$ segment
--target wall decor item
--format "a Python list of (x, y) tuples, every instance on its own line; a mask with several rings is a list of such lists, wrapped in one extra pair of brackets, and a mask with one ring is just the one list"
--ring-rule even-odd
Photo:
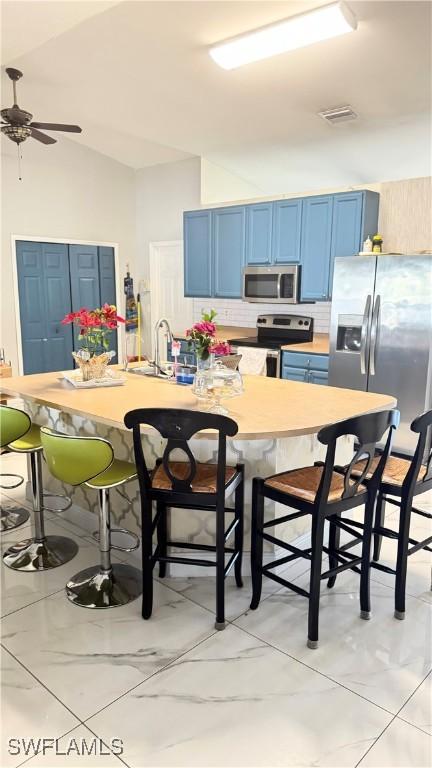
[(72, 323), (80, 329), (78, 338), (82, 345), (81, 349), (71, 353), (81, 372), (83, 381), (89, 381), (95, 379), (103, 379), (105, 375), (107, 366), (110, 361), (115, 355), (115, 351), (109, 351), (111, 332), (118, 328), (119, 324), (126, 321), (118, 315), (115, 305), (104, 304), (101, 308), (90, 310), (83, 308), (76, 312), (68, 313), (62, 321), (63, 326)]

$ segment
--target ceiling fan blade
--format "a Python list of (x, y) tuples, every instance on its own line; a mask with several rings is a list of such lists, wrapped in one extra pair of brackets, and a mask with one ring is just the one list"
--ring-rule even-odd
[(37, 140), (42, 143), (47, 145), (51, 144), (56, 143), (56, 139), (53, 138), (37, 130), (33, 127), (31, 127), (31, 137)]
[(44, 129), (45, 130), (63, 131), (66, 132), (81, 133), (82, 129), (76, 125), (60, 124), (50, 123), (32, 122), (31, 127)]

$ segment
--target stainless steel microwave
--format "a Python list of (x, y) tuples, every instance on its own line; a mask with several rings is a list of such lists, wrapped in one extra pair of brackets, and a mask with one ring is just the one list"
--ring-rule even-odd
[(272, 303), (298, 303), (299, 299), (300, 283), (300, 265), (284, 265), (286, 266), (268, 267), (263, 266), (255, 267), (245, 267), (243, 273), (243, 300), (249, 302)]

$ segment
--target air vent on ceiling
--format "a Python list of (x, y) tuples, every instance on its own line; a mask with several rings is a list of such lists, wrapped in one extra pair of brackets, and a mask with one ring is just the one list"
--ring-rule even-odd
[(332, 125), (347, 121), (354, 120), (359, 116), (355, 113), (351, 106), (346, 105), (321, 111), (317, 114), (321, 117), (327, 122)]

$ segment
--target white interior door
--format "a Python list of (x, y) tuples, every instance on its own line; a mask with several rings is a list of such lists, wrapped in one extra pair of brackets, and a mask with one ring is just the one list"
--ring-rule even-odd
[[(184, 297), (183, 241), (173, 241), (171, 242), (150, 243), (150, 284), (151, 330), (159, 318), (164, 317), (168, 320), (173, 333), (183, 333), (193, 322), (193, 299)], [(152, 337), (152, 347), (155, 342)]]

